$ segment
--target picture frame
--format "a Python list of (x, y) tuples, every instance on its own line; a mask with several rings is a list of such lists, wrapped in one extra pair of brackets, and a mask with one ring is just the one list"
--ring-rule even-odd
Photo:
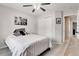
[(15, 22), (14, 20), (15, 25), (27, 25), (27, 19), (22, 17), (19, 17), (15, 16)]
[(56, 18), (56, 24), (61, 24), (61, 18)]

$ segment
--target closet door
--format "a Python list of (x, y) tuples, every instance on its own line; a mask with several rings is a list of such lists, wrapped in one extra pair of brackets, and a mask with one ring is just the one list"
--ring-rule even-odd
[(50, 38), (52, 37), (52, 27), (53, 29), (52, 24), (52, 18), (50, 17), (43, 17), (42, 19), (41, 17), (38, 21), (38, 34), (46, 36)]

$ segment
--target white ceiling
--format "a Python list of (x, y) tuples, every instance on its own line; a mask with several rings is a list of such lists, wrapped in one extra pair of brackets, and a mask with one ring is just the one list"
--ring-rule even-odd
[(47, 12), (44, 12), (41, 10), (40, 9), (36, 11), (33, 13), (32, 13), (33, 7), (34, 6), (30, 7), (22, 7), (23, 4), (27, 4), (25, 5), (30, 4), (34, 5), (32, 4), (34, 3), (2, 3), (0, 5), (2, 5), (12, 8), (25, 12), (30, 14), (40, 14), (50, 12), (53, 10), (57, 10), (58, 12), (58, 10), (65, 11), (75, 11), (79, 10), (79, 3), (51, 3), (51, 5), (45, 6), (40, 6), (42, 7), (47, 10), (45, 11)]

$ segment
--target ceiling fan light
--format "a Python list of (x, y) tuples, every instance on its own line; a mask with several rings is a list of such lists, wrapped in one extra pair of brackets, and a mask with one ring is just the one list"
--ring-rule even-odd
[(39, 8), (40, 10), (40, 4), (34, 4), (34, 9), (38, 10)]
[(35, 4), (34, 6), (35, 10), (37, 8)]
[(39, 5), (37, 8), (37, 11), (40, 7)]

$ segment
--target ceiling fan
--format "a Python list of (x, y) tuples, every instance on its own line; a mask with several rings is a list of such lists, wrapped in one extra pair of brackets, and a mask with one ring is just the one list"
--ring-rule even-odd
[(23, 5), (23, 7), (29, 7), (33, 6), (35, 8), (31, 11), (34, 12), (36, 12), (34, 11), (40, 9), (45, 12), (47, 10), (40, 6), (49, 5), (52, 3), (37, 3), (39, 4), (27, 5)]

